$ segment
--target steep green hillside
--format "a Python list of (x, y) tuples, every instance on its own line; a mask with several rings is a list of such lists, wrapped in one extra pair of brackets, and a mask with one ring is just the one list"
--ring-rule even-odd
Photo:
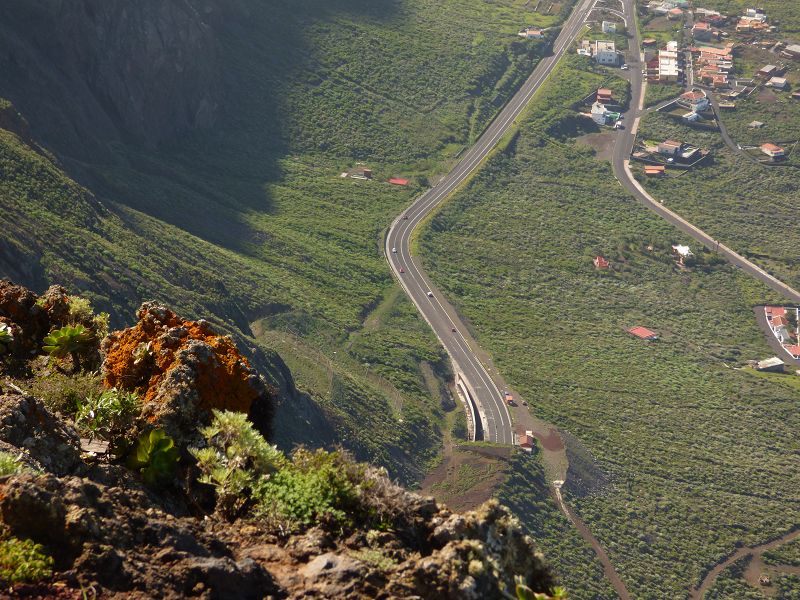
[[(197, 43), (219, 74), (213, 123), (160, 144), (151, 124), (142, 129), (143, 143), (131, 128), (141, 110), (96, 87), (115, 80), (118, 71), (142, 75), (112, 62), (131, 48), (138, 66), (161, 63), (146, 40), (150, 18), (166, 46), (182, 43), (168, 19), (192, 32), (191, 15), (178, 5), (163, 4), (164, 13), (148, 13), (157, 3), (142, 3), (124, 27), (116, 26), (113, 2), (96, 15), (71, 12), (68, 30), (93, 34), (101, 26), (128, 36), (110, 46), (106, 64), (96, 56), (109, 41), (84, 42), (79, 34), (58, 39), (69, 48), (55, 54), (30, 18), (11, 19), (2, 26), (11, 49), (0, 60), (8, 68), (1, 77), (20, 112), (43, 119), (30, 124), (37, 141), (58, 150), (58, 158), (31, 149), (36, 144), (16, 117), (0, 123), (10, 130), (2, 134), (3, 244), (0, 248), (0, 271), (41, 289), (47, 281), (58, 281), (88, 296), (121, 323), (143, 299), (161, 298), (189, 316), (202, 316), (257, 347), (256, 357), (283, 393), (275, 435), (284, 446), (300, 441), (319, 446), (345, 442), (360, 458), (378, 461), (407, 483), (418, 478), (439, 450), (441, 410), (453, 406), (441, 387), (448, 368), (437, 343), (394, 284), (380, 251), (381, 233), (394, 216), (475, 137), (532, 68), (547, 43), (522, 41), (513, 34), (524, 24), (552, 25), (562, 15), (540, 13), (521, 0), (487, 3), (468, 0), (306, 0), (302, 2), (241, 0), (227, 4), (189, 2), (209, 18)], [(62, 72), (91, 79), (74, 88), (94, 103), (60, 105), (55, 119), (48, 110), (74, 81), (59, 79), (60, 70), (40, 66), (43, 59), (65, 62)], [(375, 169), (374, 181), (343, 180), (338, 174), (360, 161)], [(186, 112), (162, 70), (155, 81), (169, 87), (161, 98), (181, 114)], [(100, 107), (121, 133), (109, 142), (104, 120), (83, 131)], [(192, 70), (191, 53), (168, 48), (182, 82), (181, 59)], [(393, 174), (412, 178), (409, 188), (397, 188), (384, 182)], [(52, 83), (49, 88), (30, 81), (21, 65)], [(36, 1), (25, 8), (35, 17), (50, 6)], [(202, 72), (201, 84), (215, 71), (210, 66)], [(172, 114), (165, 110), (152, 115), (162, 120)], [(279, 350), (286, 364), (270, 353)]]
[[(691, 244), (699, 263), (688, 271), (675, 267), (669, 245), (686, 239), (623, 193), (609, 166), (573, 136), (593, 131), (577, 127), (569, 104), (603, 82), (603, 76), (577, 72), (582, 62), (573, 56), (560, 67), (529, 112), (518, 134), (503, 152), (496, 154), (472, 183), (433, 219), (420, 244), (433, 278), (469, 320), (500, 371), (530, 404), (532, 412), (576, 436), (594, 459), (599, 487), (592, 490), (570, 486), (566, 496), (605, 548), (634, 598), (684, 598), (714, 562), (742, 543), (757, 544), (795, 526), (798, 520), (797, 392), (790, 375), (760, 378), (741, 368), (747, 360), (772, 355), (754, 321), (751, 305), (773, 295), (716, 257)], [(567, 564), (583, 564), (578, 551), (553, 543), (546, 551)], [(639, 324), (660, 333), (657, 343), (639, 341), (624, 330)], [(611, 271), (597, 271), (591, 261), (599, 253), (612, 262)], [(575, 588), (574, 598), (595, 598), (590, 588)]]

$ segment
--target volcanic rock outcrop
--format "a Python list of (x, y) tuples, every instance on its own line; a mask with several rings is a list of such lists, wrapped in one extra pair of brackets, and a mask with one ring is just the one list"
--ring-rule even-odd
[(248, 413), (259, 431), (268, 435), (272, 417), (272, 407), (269, 393), (264, 382), (238, 350), (230, 337), (216, 335), (207, 322), (183, 320), (166, 307), (149, 302), (142, 305), (137, 313), (138, 321), (133, 327), (112, 333), (104, 341), (102, 347), (105, 358), (103, 366), (104, 384), (108, 387), (139, 392), (144, 402), (143, 417), (178, 440), (188, 440), (195, 436), (198, 423), (207, 421), (213, 408)]

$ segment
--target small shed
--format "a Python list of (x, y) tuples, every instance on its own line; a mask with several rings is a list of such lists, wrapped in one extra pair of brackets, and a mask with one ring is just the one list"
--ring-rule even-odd
[(754, 129), (759, 129), (764, 127), (765, 125), (766, 124), (760, 121), (755, 120), (751, 122), (750, 122), (748, 126), (749, 128)]
[(387, 181), (391, 184), (401, 186), (406, 186), (409, 184), (409, 180), (404, 178), (400, 178), (394, 177), (395, 178), (391, 178)]
[(609, 269), (610, 265), (609, 261), (602, 256), (598, 255), (593, 259), (593, 263), (596, 269), (602, 270)]
[(783, 90), (787, 88), (788, 83), (786, 78), (782, 77), (773, 77), (768, 80), (767, 86), (772, 87), (779, 90)]
[(519, 446), (526, 451), (531, 452), (535, 446), (535, 439), (532, 434), (532, 431), (527, 431), (524, 435), (519, 435)]
[(647, 165), (644, 167), (645, 175), (652, 177), (657, 176), (661, 176), (665, 175), (665, 165)]
[(757, 363), (756, 368), (758, 371), (775, 372), (784, 372), (784, 362), (778, 357), (773, 357), (768, 359), (762, 360)]
[(362, 165), (359, 165), (347, 171), (346, 175), (353, 179), (368, 180), (372, 179), (373, 175), (372, 169)]
[(658, 339), (658, 334), (644, 327), (638, 326), (634, 326), (626, 331), (638, 338), (649, 341), (653, 341)]

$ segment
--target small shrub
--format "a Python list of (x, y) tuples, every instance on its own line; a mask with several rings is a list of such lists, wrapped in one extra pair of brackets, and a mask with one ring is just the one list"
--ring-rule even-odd
[(69, 308), (68, 319), (70, 325), (83, 325), (91, 330), (94, 334), (97, 340), (101, 340), (108, 334), (109, 322), (110, 318), (108, 313), (103, 312), (95, 314), (91, 303), (88, 299), (78, 296), (72, 296), (69, 300)]
[(166, 435), (162, 429), (156, 429), (141, 434), (135, 448), (128, 457), (127, 462), (128, 467), (139, 472), (146, 484), (155, 487), (167, 484), (174, 477), (179, 455), (172, 438)]
[(469, 436), (466, 417), (465, 413), (463, 411), (459, 410), (457, 414), (455, 415), (451, 431), (454, 438), (469, 441)]
[(292, 463), (259, 485), (255, 492), (259, 514), (274, 526), (286, 531), (295, 531), (314, 524), (329, 524), (339, 526), (350, 526), (365, 511), (361, 500), (369, 485), (365, 477), (366, 467), (355, 463), (339, 452), (328, 453), (322, 450), (310, 451), (303, 448), (294, 453)]
[(78, 409), (87, 397), (100, 394), (102, 390), (102, 381), (99, 373), (87, 372), (70, 375), (59, 372), (55, 372), (44, 376), (39, 376), (30, 382), (29, 387), (31, 393), (42, 400), (49, 410), (71, 416), (75, 415)]
[(147, 342), (141, 342), (133, 352), (134, 364), (136, 366), (149, 363), (153, 360), (154, 356), (152, 348), (152, 340)]
[(557, 587), (553, 589), (552, 595), (534, 592), (532, 589), (525, 584), (524, 577), (518, 576), (515, 578), (516, 582), (515, 591), (517, 600), (567, 600), (566, 590), (562, 587)]
[(0, 323), (0, 355), (4, 354), (10, 351), (10, 347), (14, 340), (14, 337), (11, 328), (8, 324), (4, 323)]
[(27, 469), (20, 461), (19, 457), (9, 452), (4, 451), (0, 451), (0, 477), (17, 474)]
[(73, 363), (73, 372), (77, 372), (81, 370), (81, 356), (92, 348), (92, 344), (95, 340), (94, 333), (82, 325), (69, 326), (69, 325), (53, 331), (43, 339), (43, 350), (51, 356), (60, 359), (66, 357), (67, 355), (71, 356)]
[(75, 422), (80, 433), (91, 438), (98, 437), (111, 442), (113, 437), (124, 433), (132, 425), (141, 405), (137, 393), (118, 390), (114, 388), (89, 395), (81, 402), (76, 414)]
[(398, 565), (398, 561), (386, 555), (378, 549), (362, 548), (362, 549), (350, 552), (349, 554), (354, 558), (364, 563), (372, 566), (380, 570), (387, 571), (391, 570)]
[(23, 540), (12, 537), (0, 542), (0, 580), (10, 584), (25, 582), (35, 582), (52, 577), (53, 559), (45, 553), (42, 546), (30, 540)]
[(199, 481), (216, 487), (218, 510), (228, 519), (234, 519), (244, 510), (250, 493), (259, 481), (284, 466), (287, 462), (285, 456), (275, 447), (269, 444), (253, 427), (244, 413), (214, 410), (212, 424), (200, 429), (209, 446), (201, 449), (189, 449), (193, 456), (197, 459), (202, 475)]

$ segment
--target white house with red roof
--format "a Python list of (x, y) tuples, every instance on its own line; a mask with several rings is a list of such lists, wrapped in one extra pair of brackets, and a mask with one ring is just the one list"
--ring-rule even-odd
[(773, 159), (781, 158), (785, 157), (785, 152), (783, 148), (772, 143), (765, 143), (760, 146), (761, 152)]

